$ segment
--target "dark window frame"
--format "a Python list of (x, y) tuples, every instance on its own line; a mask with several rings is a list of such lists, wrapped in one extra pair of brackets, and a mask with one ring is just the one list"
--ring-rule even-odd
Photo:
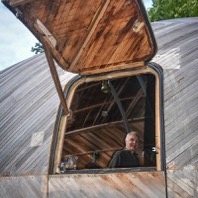
[[(150, 73), (148, 72), (143, 70), (147, 70), (146, 68), (150, 69), (154, 72), (150, 72), (152, 74), (154, 74), (158, 80), (158, 88), (154, 88), (158, 90), (158, 95), (159, 111), (158, 109), (159, 117), (158, 125), (160, 133), (160, 140), (157, 141), (160, 145), (160, 168), (158, 165), (157, 171), (164, 171), (165, 169), (165, 142), (164, 131), (163, 102), (163, 71), (160, 66), (154, 63), (149, 63), (147, 67), (135, 70), (131, 70), (131, 74), (133, 74), (130, 76), (135, 76), (144, 73)], [(58, 112), (56, 122), (55, 124), (53, 137), (51, 147), (49, 166), (49, 174), (52, 175), (56, 173), (55, 168), (55, 161), (57, 157), (56, 155), (57, 153), (57, 144), (61, 142), (59, 138), (59, 128), (63, 114), (63, 109), (60, 105)], [(68, 172), (68, 174), (73, 173), (83, 174), (84, 173), (99, 173), (103, 172), (107, 173), (118, 172), (122, 172), (125, 170), (117, 168), (118, 169), (114, 170), (108, 169), (104, 171), (103, 169), (93, 170), (76, 170)], [(73, 85), (80, 80), (82, 80), (86, 77), (80, 76), (75, 76), (72, 80), (68, 82), (64, 93), (66, 98), (70, 92)], [(141, 167), (139, 168), (129, 168), (125, 171), (139, 171), (153, 171), (153, 169), (151, 168)], [(121, 72), (117, 71), (118, 72), (111, 72), (116, 75), (114, 76), (119, 76), (119, 72), (122, 76), (125, 73), (125, 71)], [(87, 77), (92, 79), (100, 77), (99, 75), (93, 75), (88, 77)], [(100, 75), (103, 76), (107, 76), (107, 74), (103, 74), (105, 75)], [(126, 71), (126, 72), (130, 72), (130, 70), (128, 71)]]

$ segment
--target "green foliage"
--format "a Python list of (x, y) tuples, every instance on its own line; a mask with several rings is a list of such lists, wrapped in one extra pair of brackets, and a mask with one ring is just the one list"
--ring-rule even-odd
[(188, 17), (194, 17), (198, 16), (198, 0), (152, 0), (153, 4), (153, 7), (148, 10), (148, 14), (150, 19), (150, 21), (157, 21), (167, 19), (177, 18)]
[(35, 43), (35, 47), (32, 47), (31, 50), (33, 52), (36, 54), (39, 54), (44, 52), (44, 51), (43, 47), (41, 43)]

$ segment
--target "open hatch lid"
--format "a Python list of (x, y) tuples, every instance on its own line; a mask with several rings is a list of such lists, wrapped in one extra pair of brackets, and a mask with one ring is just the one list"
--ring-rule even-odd
[(19, 18), (44, 46), (46, 50), (47, 48), (60, 67), (65, 70), (83, 75), (98, 73), (140, 66), (144, 66), (146, 62), (152, 59), (156, 52), (156, 44), (154, 36), (143, 5), (141, 0), (67, 0), (63, 1), (57, 0), (41, 0), (37, 1), (33, 0), (3, 0), (4, 4)]

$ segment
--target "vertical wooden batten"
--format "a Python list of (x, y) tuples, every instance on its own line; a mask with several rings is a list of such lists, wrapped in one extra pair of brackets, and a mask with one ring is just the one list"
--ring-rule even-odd
[(103, 16), (110, 2), (110, 0), (105, 1), (102, 5), (101, 5), (96, 13), (96, 14), (92, 22), (92, 23), (89, 28), (88, 33), (81, 47), (73, 61), (70, 66), (70, 70), (72, 70), (73, 66), (74, 68), (76, 64), (83, 51), (83, 50), (86, 46), (94, 32), (94, 29), (95, 31), (97, 24), (98, 26), (99, 21)]

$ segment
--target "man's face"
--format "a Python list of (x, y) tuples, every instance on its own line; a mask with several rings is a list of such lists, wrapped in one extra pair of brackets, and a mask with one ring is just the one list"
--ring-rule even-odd
[(127, 150), (134, 151), (138, 148), (139, 144), (139, 140), (137, 136), (134, 134), (128, 134), (126, 138), (126, 142), (125, 140)]

